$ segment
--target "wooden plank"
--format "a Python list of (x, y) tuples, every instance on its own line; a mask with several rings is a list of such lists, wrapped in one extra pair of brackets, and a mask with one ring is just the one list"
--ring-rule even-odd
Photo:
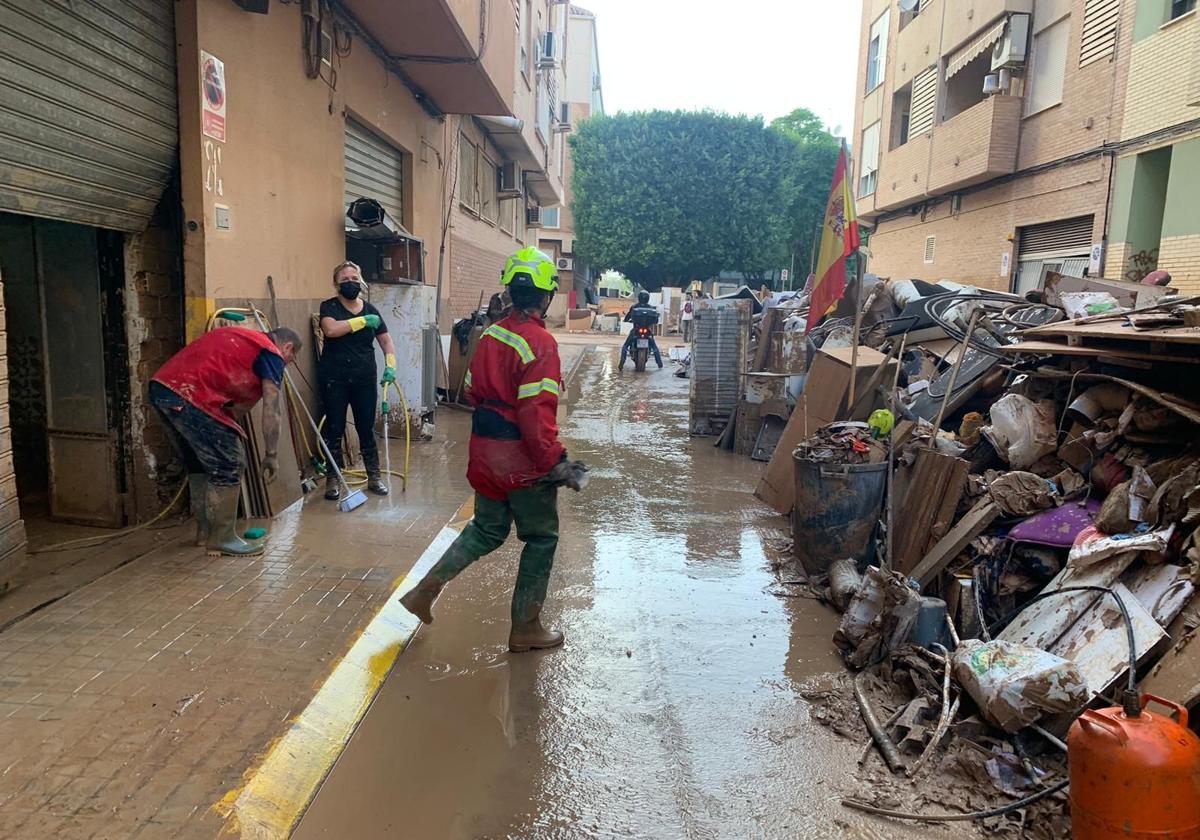
[(965, 487), (969, 465), (965, 460), (923, 448), (918, 453), (902, 495), (898, 496), (895, 514), (896, 530), (894, 545), (893, 567), (905, 574), (909, 574), (930, 547), (948, 531)]
[(779, 327), (781, 310), (777, 306), (766, 310), (760, 323), (758, 341), (751, 371), (767, 371), (770, 360), (771, 336)]
[(909, 575), (924, 587), (952, 561), (967, 545), (973, 539), (985, 530), (1000, 514), (1000, 509), (990, 498), (984, 497), (926, 554)]
[(1089, 324), (1077, 324), (1066, 322), (1059, 322), (1031, 328), (1023, 331), (1022, 336), (1034, 336), (1038, 338), (1053, 336), (1072, 338), (1087, 338), (1129, 341), (1159, 341), (1174, 344), (1200, 345), (1200, 328), (1180, 327), (1172, 327), (1149, 330), (1136, 330), (1128, 326), (1122, 321), (1108, 321)]
[[(1112, 596), (1104, 594), (1070, 628), (1059, 641), (1050, 648), (1051, 653), (1070, 660), (1078, 666), (1094, 696), (1104, 694), (1128, 671), (1129, 649), (1127, 630), (1116, 602)], [(1159, 643), (1166, 639), (1166, 631), (1157, 623), (1146, 609), (1123, 584), (1117, 583), (1111, 588), (1125, 603), (1134, 631), (1137, 659), (1140, 664), (1148, 659)]]
[(1140, 692), (1174, 700), (1192, 710), (1200, 703), (1200, 634), (1195, 633), (1185, 636), (1157, 663), (1139, 687)]
[(1186, 356), (1178, 354), (1166, 354), (1149, 352), (1145, 349), (1139, 349), (1120, 347), (1114, 348), (1091, 344), (1087, 346), (1064, 344), (1053, 341), (1029, 340), (997, 348), (1000, 352), (1012, 355), (1028, 353), (1035, 354), (1092, 357), (1107, 356), (1119, 359), (1123, 358), (1133, 360), (1190, 364), (1200, 364), (1200, 356)]

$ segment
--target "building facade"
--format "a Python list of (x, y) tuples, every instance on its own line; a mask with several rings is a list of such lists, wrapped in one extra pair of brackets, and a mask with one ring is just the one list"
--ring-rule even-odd
[(1200, 25), (1195, 0), (1164, 2), (1139, 1), (1130, 24), (1132, 35), (1121, 144), (1114, 178), (1106, 271), (1109, 276), (1136, 280), (1157, 267), (1171, 272), (1174, 286), (1190, 293), (1200, 293), (1200, 214), (1197, 210), (1197, 191), (1200, 187)]
[(1038, 287), (1047, 271), (1115, 273), (1112, 254), (1105, 260), (1106, 241), (1114, 218), (1109, 189), (1118, 176), (1117, 151), (1129, 136), (1126, 105), (1135, 17), (1146, 5), (1171, 6), (1163, 0), (981, 0), (965, 5), (942, 0), (866, 0), (863, 5), (855, 137), (855, 185), (859, 215), (874, 229), (870, 237), (871, 269), (882, 276), (953, 280), (1018, 293)]
[[(149, 378), (182, 344), (204, 332), (221, 308), (254, 306), (310, 337), (319, 301), (333, 294), (331, 268), (348, 257), (359, 262), (397, 343), (401, 383), (410, 405), (421, 406), (430, 392), (430, 327), (443, 332), (496, 287), (503, 259), (521, 244), (536, 242), (537, 208), (562, 203), (564, 164), (553, 126), (562, 85), (566, 5), (543, 0), (496, 3), (485, 0), (151, 0), (114, 7), (35, 0), (0, 31), (0, 54), (10, 69), (0, 99), (14, 129), (0, 146), (0, 269), (4, 318), (0, 330), (0, 573), (24, 552), (24, 519), (31, 517), (117, 527), (150, 518), (175, 493), (175, 478), (163, 469), (174, 457), (145, 399)], [(378, 200), (389, 220), (371, 231), (348, 218), (347, 208), (358, 197)], [(308, 348), (298, 365), (311, 380), (316, 356)]]
[(563, 291), (552, 306), (551, 317), (558, 321), (565, 321), (567, 307), (585, 305), (587, 288), (592, 285), (593, 271), (576, 256), (574, 249), (575, 236), (571, 182), (573, 168), (568, 139), (580, 123), (592, 115), (604, 113), (596, 15), (578, 5), (571, 5), (569, 9), (565, 44), (566, 54), (562, 121), (559, 127), (558, 139), (564, 189), (564, 199), (560, 207), (543, 209), (539, 234), (539, 247), (556, 259), (560, 274), (560, 286)]

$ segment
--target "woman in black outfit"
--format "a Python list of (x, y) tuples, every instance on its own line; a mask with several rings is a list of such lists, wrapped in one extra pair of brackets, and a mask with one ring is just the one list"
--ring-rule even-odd
[[(318, 379), (326, 413), (322, 434), (339, 467), (343, 467), (342, 444), (349, 407), (353, 414), (368, 479), (368, 490), (379, 495), (387, 495), (388, 489), (382, 477), (374, 429), (378, 400), (377, 381), (381, 384), (395, 382), (394, 344), (378, 311), (373, 305), (359, 298), (365, 287), (359, 267), (354, 262), (345, 262), (334, 269), (333, 282), (338, 294), (320, 305), (320, 327), (325, 338), (324, 347), (318, 366)], [(339, 499), (340, 488), (332, 470), (327, 476), (325, 499)], [(374, 346), (376, 340), (385, 355), (385, 367), (382, 379), (377, 380)]]

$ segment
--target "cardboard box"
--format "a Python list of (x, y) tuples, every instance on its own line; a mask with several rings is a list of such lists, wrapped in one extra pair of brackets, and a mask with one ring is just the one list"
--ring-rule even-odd
[[(865, 420), (876, 407), (874, 400), (865, 400), (853, 417), (844, 416), (847, 406), (853, 348), (841, 347), (828, 350), (820, 349), (815, 357), (805, 385), (804, 393), (808, 401), (810, 413), (815, 416), (837, 420)], [(872, 376), (880, 366), (887, 362), (887, 357), (875, 350), (859, 346), (856, 362), (857, 371), (855, 388), (858, 396), (874, 390), (880, 383), (890, 389), (895, 370), (895, 361), (889, 362), (882, 376), (872, 385)]]

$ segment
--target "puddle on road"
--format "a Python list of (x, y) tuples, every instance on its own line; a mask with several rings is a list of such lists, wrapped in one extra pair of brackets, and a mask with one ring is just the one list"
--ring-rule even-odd
[(780, 522), (749, 496), (762, 466), (714, 449), (711, 440), (686, 435), (688, 383), (664, 373), (615, 372), (615, 353), (592, 353), (579, 372), (580, 393), (562, 430), (571, 454), (594, 468), (588, 491), (562, 499), (562, 536), (546, 617), (568, 635), (564, 651), (511, 657), (504, 648), (517, 546), (512, 543), (453, 582), (435, 608), (436, 623), (417, 634), (298, 830), (295, 837), (548, 838), (881, 838), (927, 836), (926, 830), (867, 820), (840, 807), (859, 749), (811, 722), (799, 687), (814, 676), (842, 669), (830, 642), (836, 616), (809, 600), (776, 598), (762, 539)]

